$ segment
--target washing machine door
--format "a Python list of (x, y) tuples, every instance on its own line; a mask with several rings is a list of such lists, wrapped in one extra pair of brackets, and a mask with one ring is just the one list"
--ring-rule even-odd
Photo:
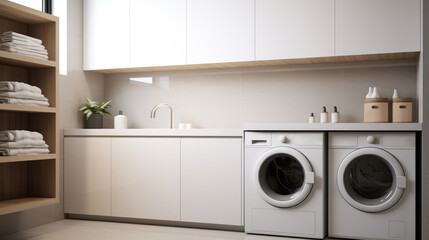
[(260, 157), (257, 163), (254, 174), (255, 183), (259, 195), (268, 203), (276, 207), (292, 207), (301, 203), (309, 194), (311, 192), (314, 181), (314, 173), (310, 163), (306, 157), (302, 153), (295, 149), (287, 147), (278, 147), (269, 150)]
[(376, 148), (362, 148), (352, 152), (344, 158), (339, 167), (337, 173), (337, 184), (339, 191), (344, 199), (353, 207), (361, 211), (368, 212), (380, 212), (388, 209), (398, 202), (402, 195), (406, 186), (406, 179), (402, 167), (396, 158), (392, 155), (384, 150)]

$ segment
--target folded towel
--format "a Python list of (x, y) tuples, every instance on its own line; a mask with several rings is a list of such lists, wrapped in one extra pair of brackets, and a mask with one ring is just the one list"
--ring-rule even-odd
[(47, 50), (41, 45), (40, 46), (40, 47), (26, 45), (14, 43), (12, 42), (5, 42), (7, 43), (2, 43), (1, 42), (0, 47), (7, 49), (8, 48), (13, 48), (17, 50), (27, 51), (40, 54), (48, 54)]
[(14, 92), (19, 91), (26, 91), (41, 94), (42, 92), (40, 88), (35, 86), (30, 85), (26, 83), (14, 81), (0, 81), (0, 91), (10, 91)]
[(32, 47), (42, 48), (45, 49), (45, 47), (41, 44), (34, 42), (30, 40), (14, 37), (1, 37), (0, 35), (0, 42), (5, 43), (13, 43), (27, 46)]
[(0, 97), (15, 98), (25, 99), (43, 101), (48, 101), (48, 99), (43, 96), (45, 95), (41, 94), (32, 92), (23, 91), (11, 92), (0, 91)]
[(49, 149), (47, 148), (26, 148), (18, 149), (6, 149), (0, 148), (0, 156), (10, 156), (23, 155), (40, 154), (49, 153)]
[(12, 98), (4, 97), (0, 97), (0, 104), (15, 104), (19, 105), (38, 106), (44, 106), (48, 107), (49, 106), (49, 102), (45, 101), (32, 100), (28, 99)]
[(36, 43), (42, 44), (42, 40), (35, 38), (22, 34), (11, 31), (6, 31), (8, 32), (5, 32), (0, 36), (5, 37), (14, 37), (21, 38), (23, 39), (32, 41)]
[(24, 139), (38, 139), (43, 140), (43, 135), (37, 132), (30, 131), (24, 130), (2, 130), (4, 131), (0, 131), (0, 141), (16, 141)]
[(48, 148), (48, 146), (45, 142), (44, 140), (38, 139), (23, 139), (13, 142), (1, 142), (0, 140), (0, 148), (10, 149), (27, 148)]
[(19, 54), (29, 56), (43, 59), (47, 60), (48, 58), (48, 56), (43, 54), (39, 54), (26, 51), (19, 50), (11, 47), (0, 47), (0, 51), (1, 50), (5, 51)]

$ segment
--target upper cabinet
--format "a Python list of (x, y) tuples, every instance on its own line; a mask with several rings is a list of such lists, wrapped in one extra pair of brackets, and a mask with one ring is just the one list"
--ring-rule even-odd
[(129, 67), (129, 9), (130, 5), (128, 0), (85, 0), (83, 9), (84, 27), (83, 39), (84, 43), (84, 70), (112, 69)]
[(171, 65), (182, 65), (186, 64), (186, 0), (130, 0), (130, 55), (130, 67), (166, 66)]
[(335, 8), (335, 34), (336, 55), (348, 55), (399, 52), (405, 52), (420, 51), (420, 0), (337, 0)]
[(256, 0), (256, 31), (255, 38), (256, 60), (286, 59), (330, 56), (334, 56), (334, 0), (309, 0), (305, 1), (287, 0)]
[(250, 61), (254, 60), (254, 0), (187, 0), (187, 64), (214, 63), (233, 62)]

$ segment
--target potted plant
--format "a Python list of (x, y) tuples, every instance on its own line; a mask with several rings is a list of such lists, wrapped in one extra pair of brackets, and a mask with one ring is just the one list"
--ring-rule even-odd
[(103, 114), (105, 113), (110, 114), (107, 110), (110, 106), (111, 101), (99, 103), (88, 98), (86, 99), (87, 103), (78, 110), (83, 113), (85, 117), (85, 128), (102, 128), (103, 126)]

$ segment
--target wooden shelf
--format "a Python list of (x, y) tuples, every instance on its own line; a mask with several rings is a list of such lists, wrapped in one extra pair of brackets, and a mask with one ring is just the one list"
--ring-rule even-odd
[(368, 54), (364, 55), (335, 56), (310, 58), (290, 59), (269, 60), (261, 61), (234, 62), (224, 63), (200, 64), (177, 65), (171, 66), (156, 66), (150, 67), (130, 68), (110, 69), (90, 70), (88, 71), (106, 74), (124, 73), (141, 72), (164, 71), (174, 71), (189, 70), (206, 69), (223, 68), (246, 67), (275, 66), (288, 65), (309, 64), (332, 63), (355, 62), (372, 61), (389, 60), (412, 59), (417, 59), (420, 53), (421, 52), (400, 52), (398, 53)]
[(54, 22), (58, 21), (58, 17), (27, 7), (8, 1), (2, 0), (0, 2), (0, 16), (17, 22), (29, 24), (34, 24)]
[(14, 199), (10, 200), (0, 201), (0, 215), (16, 212), (30, 209), (54, 204), (59, 202), (58, 198), (17, 198), (19, 199)]
[(43, 160), (54, 159), (58, 156), (56, 155), (58, 154), (52, 153), (48, 154), (41, 154), (29, 155), (11, 156), (0, 156), (0, 164), (3, 163), (19, 162), (26, 161), (34, 161)]
[(48, 67), (56, 67), (58, 64), (54, 61), (42, 59), (18, 54), (0, 50), (0, 63), (7, 65), (19, 66), (24, 67), (31, 67), (35, 68)]
[(56, 108), (52, 107), (34, 106), (23, 105), (9, 104), (0, 104), (0, 111), (10, 111), (29, 112), (48, 113), (55, 113), (57, 112)]

